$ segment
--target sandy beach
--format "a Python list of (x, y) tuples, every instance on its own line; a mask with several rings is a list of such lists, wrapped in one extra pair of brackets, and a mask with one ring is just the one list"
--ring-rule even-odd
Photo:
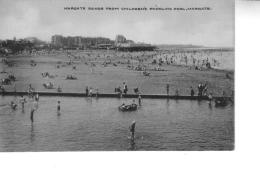
[[(38, 91), (43, 91), (56, 92), (59, 85), (62, 89), (62, 92), (77, 92), (81, 93), (85, 91), (86, 86), (93, 88), (94, 93), (97, 88), (99, 93), (114, 93), (115, 88), (123, 85), (124, 81), (129, 87), (128, 93), (134, 93), (133, 89), (138, 87), (140, 92), (144, 94), (166, 94), (166, 85), (169, 84), (169, 94), (174, 95), (177, 89), (180, 95), (190, 95), (190, 87), (193, 87), (196, 96), (198, 91), (197, 87), (199, 83), (207, 84), (208, 88), (208, 92), (212, 92), (216, 96), (221, 96), (224, 90), (229, 96), (234, 89), (234, 51), (204, 51), (199, 49), (194, 51), (188, 50), (175, 51), (169, 50), (164, 50), (148, 52), (119, 52), (112, 50), (76, 50), (70, 51), (36, 52), (29, 55), (17, 55), (8, 57), (8, 64), (3, 62), (4, 57), (1, 57), (0, 72), (0, 79), (6, 78), (10, 73), (16, 77), (16, 81), (4, 86), (7, 91), (27, 91), (29, 83)], [(202, 62), (207, 59), (214, 66), (210, 69), (203, 68)], [(44, 88), (43, 83), (53, 82), (55, 89), (48, 89)], [(66, 79), (67, 75), (72, 75), (76, 77), (76, 80), (70, 80)], [(42, 74), (48, 72), (52, 77), (43, 77)], [(143, 71), (147, 71), (149, 76), (143, 75)], [(194, 69), (197, 67), (202, 67), (198, 70)], [(159, 59), (162, 63), (158, 65)], [(196, 59), (195, 64), (193, 59)]]

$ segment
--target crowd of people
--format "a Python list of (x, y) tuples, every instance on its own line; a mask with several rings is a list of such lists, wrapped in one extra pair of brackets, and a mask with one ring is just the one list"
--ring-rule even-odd
[[(12, 100), (9, 104), (5, 104), (6, 106), (10, 106), (11, 110), (16, 111), (20, 106), (22, 111), (24, 114), (25, 108), (25, 104), (26, 106), (27, 102), (30, 110), (30, 119), (33, 124), (34, 120), (34, 115), (35, 111), (37, 111), (39, 103), (40, 97), (38, 92), (33, 88), (31, 84), (29, 84), (28, 87), (27, 92), (27, 96), (25, 95), (21, 95), (19, 99)], [(59, 100), (57, 103), (57, 109), (58, 115), (60, 115), (61, 105)], [(1, 106), (3, 106), (2, 104)]]
[[(171, 49), (169, 50), (165, 49), (161, 49), (156, 51), (146, 52), (128, 52), (106, 51), (97, 51), (93, 50), (83, 51), (73, 51), (63, 50), (57, 51), (40, 52), (34, 51), (31, 56), (48, 55), (55, 55), (64, 54), (69, 60), (66, 65), (72, 65), (71, 67), (76, 70), (76, 63), (84, 63), (91, 66), (91, 71), (93, 74), (96, 64), (100, 64), (107, 65), (111, 64), (117, 68), (117, 64), (126, 64), (133, 67), (140, 68), (144, 76), (154, 76), (149, 71), (153, 69), (164, 70), (161, 66), (166, 65), (182, 65), (182, 64), (195, 67), (195, 69), (200, 69), (200, 67), (211, 68), (219, 65), (220, 63), (218, 59), (213, 57), (216, 57), (226, 56), (230, 52), (221, 50), (215, 51), (216, 50), (198, 49), (178, 49)], [(56, 75), (51, 75), (47, 72), (41, 74), (43, 77), (54, 78)], [(119, 88), (116, 92), (124, 94), (130, 92), (127, 90)], [(77, 79), (76, 75), (69, 75), (64, 79)], [(62, 61), (59, 61), (57, 66), (62, 67), (63, 63)], [(44, 87), (48, 89), (54, 89), (46, 84)], [(181, 88), (177, 91), (174, 92), (179, 94), (182, 92)], [(8, 61), (7, 58), (2, 58), (2, 62)], [(152, 68), (152, 64), (156, 64), (156, 68)], [(231, 75), (227, 75), (227, 78), (231, 78)], [(35, 63), (33, 60), (31, 63)], [(3, 89), (0, 87), (1, 91)]]
[[(121, 90), (121, 86), (120, 86), (116, 88), (115, 88), (114, 92), (115, 90), (115, 93), (120, 94), (118, 95), (127, 94), (128, 90), (128, 86), (127, 86), (126, 82), (123, 82), (123, 86)], [(138, 88), (134, 88), (136, 89), (133, 91), (138, 92)]]
[(98, 89), (95, 89), (96, 93), (95, 92), (94, 94), (94, 89), (95, 88), (91, 87), (86, 86), (86, 96), (87, 96), (91, 97), (95, 94), (96, 96), (97, 97), (99, 93), (98, 94)]
[(198, 69), (205, 68), (217, 67), (220, 66), (220, 61), (218, 61), (216, 57), (220, 57), (224, 56), (225, 52), (221, 51), (213, 50), (193, 50), (177, 49), (175, 50), (168, 50), (162, 51), (152, 56), (153, 58), (152, 64), (156, 64), (163, 65), (161, 64), (174, 65), (178, 65), (193, 66)]
[[(84, 63), (85, 65), (89, 65), (91, 69), (91, 73), (94, 73), (95, 65), (99, 63), (106, 67), (110, 65), (118, 69), (119, 64), (126, 64), (130, 68), (137, 71), (142, 71), (144, 76), (150, 76), (150, 73), (146, 69), (156, 66), (154, 70), (160, 71), (164, 71), (163, 65), (183, 65), (195, 67), (195, 69), (208, 68), (219, 66), (220, 62), (212, 57), (214, 56), (209, 53), (204, 54), (200, 52), (187, 52), (189, 53), (174, 51), (163, 51), (161, 52), (156, 52), (120, 53), (113, 53), (109, 54), (103, 53), (95, 53), (91, 52), (87, 54), (81, 55), (76, 55), (66, 53), (69, 60), (66, 65), (72, 65), (71, 67), (73, 71), (77, 71), (79, 68), (75, 65), (73, 60), (77, 60)], [(21, 96), (18, 102), (14, 101), (10, 101), (10, 106), (12, 110), (17, 110), (20, 104), (23, 111), (27, 103), (32, 103), (30, 107), (30, 120), (33, 124), (34, 120), (34, 115), (38, 108), (39, 100), (39, 95), (30, 83), (28, 90), (28, 98)], [(199, 83), (197, 87), (191, 86), (190, 89), (190, 96), (197, 96), (201, 97), (203, 96), (207, 96), (210, 104), (213, 99), (213, 93), (208, 91), (209, 89), (207, 83)], [(126, 82), (124, 82), (113, 91), (121, 96), (129, 94), (132, 90), (138, 99), (138, 106), (140, 107), (142, 104), (142, 99), (140, 90), (138, 87), (132, 88), (128, 86)], [(91, 97), (94, 95), (98, 96), (99, 90), (89, 86), (86, 86), (85, 91), (86, 95)], [(131, 136), (131, 140), (134, 144), (135, 134), (135, 129), (136, 123), (134, 120), (130, 125), (129, 129)], [(47, 72), (41, 74), (43, 78), (54, 78), (55, 76)], [(61, 109), (61, 102), (57, 100), (57, 109), (58, 115), (60, 115)], [(166, 84), (166, 92), (167, 96), (170, 96), (170, 91), (171, 89), (170, 84)], [(125, 108), (130, 105), (133, 106), (137, 105), (134, 99), (131, 104), (127, 104), (123, 103), (121, 106)], [(45, 52), (41, 53), (33, 52), (34, 55), (55, 54), (55, 52)], [(175, 88), (175, 96), (180, 96), (181, 88)], [(76, 77), (72, 75), (67, 75), (66, 79), (76, 79)], [(53, 88), (53, 83), (48, 83), (50, 85), (46, 84), (46, 88)], [(0, 89), (3, 93), (5, 90), (4, 86), (0, 84)], [(57, 91), (62, 93), (62, 88), (58, 85)], [(9, 80), (15, 80), (15, 76), (10, 76)], [(55, 67), (60, 68), (64, 65), (63, 64), (59, 64)], [(31, 62), (31, 66), (36, 66), (36, 62)], [(225, 78), (231, 78), (228, 73)], [(8, 59), (3, 59), (4, 63)], [(223, 97), (227, 95), (224, 93)], [(92, 53), (95, 55), (94, 57)]]
[(208, 88), (206, 82), (205, 84), (199, 83), (198, 88), (198, 96), (207, 96), (207, 92)]

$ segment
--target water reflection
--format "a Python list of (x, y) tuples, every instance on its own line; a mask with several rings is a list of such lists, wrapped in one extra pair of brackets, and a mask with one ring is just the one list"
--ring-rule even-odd
[(209, 109), (212, 110), (212, 104), (213, 103), (209, 102), (208, 101)]
[(31, 133), (30, 138), (31, 143), (33, 143), (35, 139), (34, 126), (33, 122), (32, 124), (31, 122), (31, 131), (30, 135)]
[(202, 100), (199, 99), (197, 102), (200, 107)]
[(167, 99), (166, 102), (166, 109), (168, 115), (170, 112), (169, 108), (170, 106), (169, 99)]
[(130, 148), (128, 149), (132, 150), (136, 150), (135, 141), (134, 137), (133, 140), (131, 137), (130, 142)]
[(92, 104), (93, 102), (92, 97), (88, 97), (87, 100), (88, 103)]

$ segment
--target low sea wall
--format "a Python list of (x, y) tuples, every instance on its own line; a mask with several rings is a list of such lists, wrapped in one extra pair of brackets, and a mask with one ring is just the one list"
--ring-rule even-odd
[[(136, 94), (125, 94), (119, 95), (121, 94), (114, 94), (96, 93), (87, 96), (85, 93), (72, 93), (54, 92), (38, 92), (39, 96), (46, 96), (65, 97), (91, 97), (110, 98), (138, 98), (138, 95)], [(164, 95), (149, 95), (143, 94), (142, 93), (141, 98), (154, 99), (171, 99), (190, 100), (208, 100), (208, 97), (206, 96), (188, 96)], [(17, 96), (28, 95), (28, 92), (2, 92), (0, 95), (5, 96)], [(221, 98), (217, 96), (215, 97), (212, 98)], [(227, 97), (225, 98), (229, 98), (231, 97)]]

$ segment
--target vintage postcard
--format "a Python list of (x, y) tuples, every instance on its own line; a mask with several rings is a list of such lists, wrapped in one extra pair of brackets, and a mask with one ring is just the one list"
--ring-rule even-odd
[(11, 0), (0, 0), (0, 145), (0, 152), (41, 151), (154, 151), (234, 150), (234, 74), (235, 70), (234, 61), (235, 57), (234, 48), (234, 18), (235, 4), (234, 0), (148, 0)]

